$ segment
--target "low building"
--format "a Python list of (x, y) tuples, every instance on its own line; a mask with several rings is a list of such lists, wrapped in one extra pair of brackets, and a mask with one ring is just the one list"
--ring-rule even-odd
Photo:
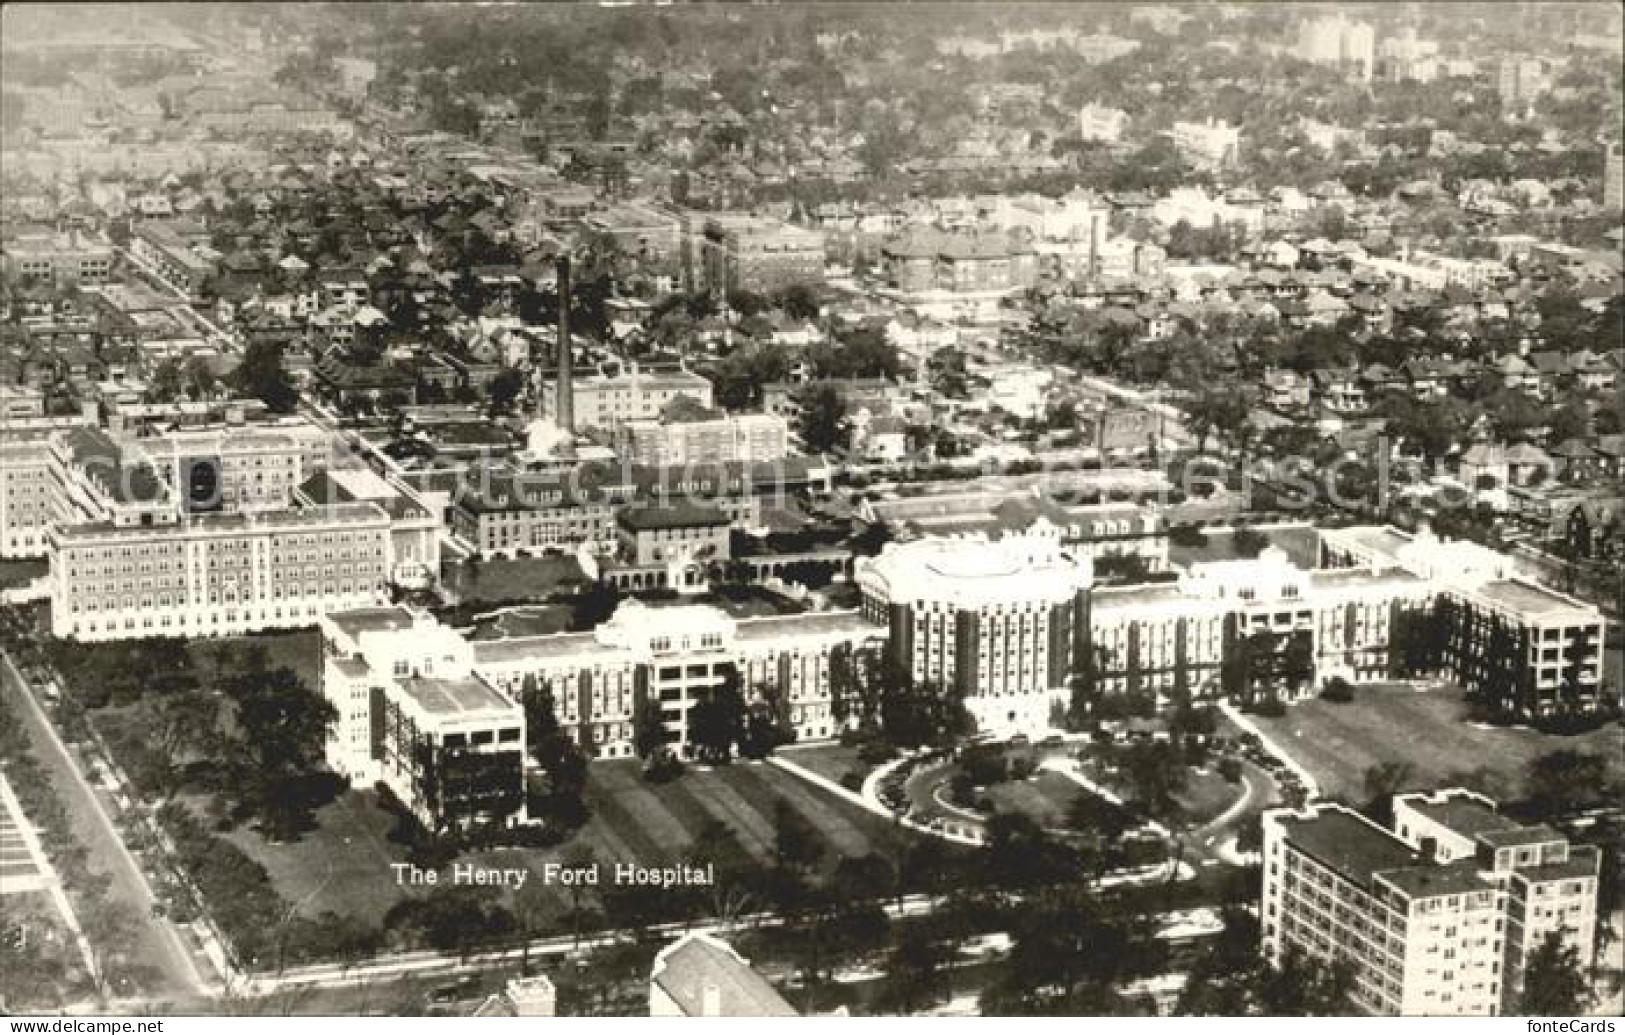
[(1488, 708), (1530, 720), (1591, 712), (1607, 705), (1601, 664), (1605, 653), (1605, 624), (1599, 609), (1519, 576), (1511, 558), (1471, 542), (1442, 542), (1425, 528), (1414, 536), (1391, 528), (1353, 527), (1322, 532), (1321, 551), (1324, 564), (1364, 570), (1371, 577), (1407, 575), (1426, 582), (1427, 596), (1396, 612), (1392, 620), (1400, 638), (1422, 645), (1393, 662), (1451, 678), (1479, 696)]
[(674, 501), (666, 503), (652, 503), (623, 509), (616, 517), (622, 552), (627, 561), (636, 566), (664, 565), (674, 562), (718, 562), (727, 560), (730, 555), (729, 539), (732, 519), (718, 507)]
[(1171, 134), (1174, 145), (1181, 156), (1198, 168), (1215, 170), (1234, 165), (1238, 159), (1240, 144), (1240, 129), (1211, 119), (1201, 123), (1184, 121), (1174, 122)]
[(762, 975), (750, 967), (749, 962), (723, 940), (703, 931), (687, 934), (658, 952), (649, 979), (649, 1016), (654, 1017), (795, 1017), (799, 1015)]
[(1593, 846), (1574, 846), (1550, 827), (1520, 825), (1499, 814), (1490, 800), (1462, 789), (1399, 796), (1395, 799), (1393, 832), (1342, 805), (1322, 802), (1299, 811), (1276, 809), (1265, 812), (1261, 922), (1263, 952), (1275, 964), (1292, 948), (1319, 962), (1347, 961), (1354, 968), (1353, 1005), (1377, 1015), (1493, 1015), (1521, 1013), (1522, 972), (1529, 954), (1549, 932), (1557, 932), (1590, 961), (1601, 856)]
[(66, 233), (8, 236), (4, 245), (4, 265), (9, 275), (20, 278), (33, 278), (58, 284), (73, 283), (85, 286), (97, 286), (107, 283), (110, 277), (114, 253), (111, 243), (104, 237), (73, 229)]

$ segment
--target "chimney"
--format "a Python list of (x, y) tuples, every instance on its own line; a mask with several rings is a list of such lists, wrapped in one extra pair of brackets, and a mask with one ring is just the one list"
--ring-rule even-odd
[(574, 432), (573, 395), (573, 354), (569, 326), (569, 315), (572, 296), (569, 255), (561, 255), (557, 261), (557, 290), (559, 307), (557, 329), (557, 384), (555, 421), (558, 427), (567, 432)]

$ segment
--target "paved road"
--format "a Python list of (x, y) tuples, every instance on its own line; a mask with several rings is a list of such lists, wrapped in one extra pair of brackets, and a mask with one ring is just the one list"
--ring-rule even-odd
[[(179, 935), (169, 923), (153, 917), (152, 909), (155, 899), (144, 873), (122, 842), (110, 818), (72, 756), (29, 691), (8, 656), (0, 654), (0, 690), (28, 736), (38, 760), (50, 776), (67, 809), (76, 836), (87, 851), (90, 870), (110, 876), (109, 897), (129, 906), (138, 919), (132, 957), (156, 970), (162, 987), (149, 990), (152, 994), (180, 997), (209, 993)], [(93, 917), (80, 917), (88, 924), (93, 924)]]

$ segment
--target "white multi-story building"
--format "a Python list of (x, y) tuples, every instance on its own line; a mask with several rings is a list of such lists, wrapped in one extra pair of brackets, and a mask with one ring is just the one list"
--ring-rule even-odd
[[(688, 370), (644, 370), (633, 363), (626, 371), (614, 374), (597, 373), (572, 379), (572, 392), (575, 425), (579, 428), (594, 427), (613, 429), (628, 421), (657, 421), (665, 407), (679, 397), (684, 397), (705, 409), (713, 406), (712, 386), (709, 380)], [(549, 413), (557, 413), (557, 381), (548, 380), (542, 386), (543, 408)]]
[(1370, 24), (1351, 20), (1338, 15), (1307, 21), (1300, 26), (1298, 54), (1303, 60), (1315, 63), (1332, 65), (1354, 71), (1362, 79), (1371, 79), (1375, 64), (1375, 31)]
[(725, 463), (763, 463), (782, 459), (789, 451), (788, 422), (783, 416), (769, 414), (719, 414), (708, 418), (667, 422), (639, 420), (623, 422), (618, 430), (621, 458), (635, 464), (662, 467)]
[(943, 684), (961, 694), (979, 729), (1028, 730), (1047, 727), (1055, 704), (1064, 700), (1072, 670), (1076, 639), (1085, 634), (1093, 564), (1064, 549), (1053, 525), (997, 539), (979, 535), (888, 544), (878, 557), (858, 561), (856, 573), (865, 618), (888, 629), (890, 659), (916, 681)]
[(322, 613), (380, 603), (391, 583), (417, 584), (438, 570), (439, 518), (421, 502), (365, 470), (318, 473), (300, 483), (306, 465), (326, 446), (322, 435), (300, 433), (300, 428), (178, 433), (154, 438), (115, 438), (89, 426), (72, 428), (33, 446), (43, 465), (5, 451), (4, 479), (15, 492), (3, 513), (5, 539), (17, 538), (19, 552), (40, 541), (49, 557), (53, 634), (65, 638), (105, 640), (166, 635), (210, 636), (313, 625)]
[(634, 752), (635, 724), (640, 705), (658, 706), (670, 748), (684, 754), (690, 746), (689, 710), (730, 681), (752, 706), (769, 709), (775, 722), (804, 741), (834, 737), (844, 725), (831, 714), (829, 669), (832, 652), (866, 647), (882, 632), (851, 610), (738, 620), (708, 605), (652, 606), (629, 600), (594, 631), (462, 643), (457, 633), (398, 608), (331, 615), (322, 622), (324, 630), (383, 627), (402, 638), (401, 650), (418, 651), (436, 643), (434, 669), (394, 659), (385, 664), (380, 653), (344, 646), (355, 639), (338, 639), (335, 700), (349, 700), (348, 726), (334, 736), (340, 771), (361, 782), (374, 773), (365, 755), (375, 713), (364, 713), (358, 688), (412, 673), (477, 680), (505, 698), (523, 704), (527, 693), (550, 693), (559, 725), (592, 757), (630, 757)]
[(328, 734), (326, 753), (329, 767), (355, 784), (372, 785), (381, 782), (432, 831), (488, 822), (523, 822), (526, 816), (524, 787), (525, 725), (522, 706), (472, 671), (472, 644), (428, 615), (390, 607), (375, 607), (325, 615), (320, 623), (323, 639), (322, 691), (340, 716)]
[(1549, 931), (1558, 931), (1590, 962), (1600, 858), (1596, 848), (1573, 845), (1550, 827), (1520, 825), (1499, 814), (1489, 800), (1461, 789), (1400, 796), (1394, 800), (1395, 831), (1389, 831), (1343, 805), (1322, 802), (1297, 811), (1278, 809), (1265, 812), (1261, 931), (1264, 954), (1277, 964), (1290, 948), (1318, 961), (1346, 960), (1354, 969), (1353, 1004), (1376, 1015), (1490, 1015), (1520, 1012), (1523, 960)]
[(1120, 140), (1129, 120), (1129, 116), (1123, 110), (1090, 103), (1081, 109), (1079, 115), (1079, 128), (1082, 139), (1087, 142), (1115, 143)]
[(1217, 170), (1234, 164), (1238, 159), (1240, 143), (1240, 129), (1210, 118), (1203, 122), (1178, 121), (1174, 123), (1171, 135), (1176, 149), (1184, 159), (1199, 168)]

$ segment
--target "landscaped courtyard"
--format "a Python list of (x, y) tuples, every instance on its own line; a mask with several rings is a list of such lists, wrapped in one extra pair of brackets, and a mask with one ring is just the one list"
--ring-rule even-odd
[(1503, 728), (1471, 723), (1460, 691), (1453, 689), (1417, 691), (1405, 686), (1358, 687), (1353, 702), (1338, 705), (1317, 699), (1292, 705), (1281, 718), (1252, 717), (1259, 727), (1319, 781), (1322, 794), (1346, 796), (1355, 801), (1364, 799), (1364, 773), (1372, 766), (1392, 762), (1410, 765), (1408, 789), (1429, 789), (1445, 784), (1452, 775), (1487, 767), (1508, 778), (1512, 786), (1520, 788), (1530, 760), (1560, 748), (1602, 753), (1617, 777), (1625, 768), (1622, 758), (1625, 737), (1616, 723), (1576, 737), (1545, 734), (1522, 728)]

